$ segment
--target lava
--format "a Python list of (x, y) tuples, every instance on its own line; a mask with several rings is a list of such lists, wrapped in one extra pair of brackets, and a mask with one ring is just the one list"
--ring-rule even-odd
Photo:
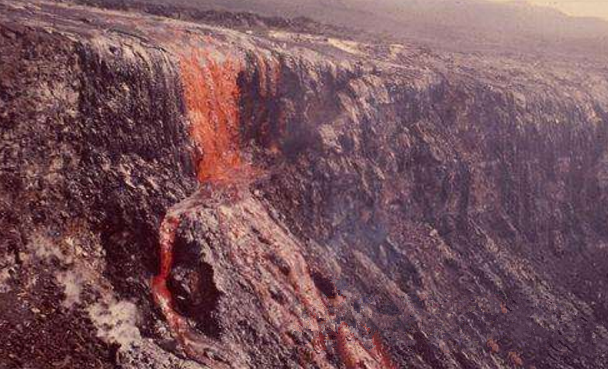
[(372, 353), (382, 365), (383, 369), (397, 369), (397, 366), (393, 362), (383, 343), (381, 338), (378, 332), (377, 332), (372, 335), (373, 348)]
[[(239, 128), (239, 89), (237, 81), (241, 66), (230, 58), (219, 62), (203, 52), (194, 51), (189, 55), (182, 56), (180, 64), (184, 93), (190, 124), (190, 136), (197, 149), (195, 157), (197, 176), (201, 186), (193, 196), (177, 204), (168, 211), (159, 229), (160, 271), (152, 280), (153, 299), (166, 319), (171, 330), (188, 356), (216, 368), (232, 366), (243, 367), (225, 348), (218, 348), (218, 343), (201, 336), (189, 327), (188, 321), (175, 310), (173, 297), (167, 286), (173, 263), (173, 251), (176, 235), (182, 215), (196, 210), (201, 200), (205, 201), (209, 194), (204, 194), (203, 188), (234, 189), (238, 192), (238, 184), (248, 183), (257, 172), (241, 158)], [(291, 286), (298, 300), (307, 312), (302, 316), (290, 312), (284, 307), (276, 307), (269, 302), (267, 288), (259, 283), (251, 285), (264, 302), (268, 321), (273, 323), (284, 339), (291, 340), (287, 332), (291, 329), (308, 329), (316, 335), (303, 361), (313, 362), (323, 369), (331, 367), (327, 358), (328, 340), (334, 336), (338, 354), (347, 368), (393, 368), (377, 336), (373, 339), (376, 350), (369, 353), (353, 335), (344, 322), (335, 329), (327, 304), (320, 295), (311, 277), (305, 260), (297, 248), (287, 240), (277, 240), (267, 245), (290, 265), (290, 273), (283, 278), (280, 271), (270, 271), (277, 279), (284, 278), (287, 285)], [(242, 249), (236, 245), (237, 252), (229, 251), (233, 264), (240, 274), (251, 281), (255, 281), (255, 275), (250, 272), (251, 266), (263, 258), (262, 254), (270, 250)], [(266, 64), (262, 58), (258, 58), (257, 63), (260, 68), (260, 87), (272, 95), (277, 95), (278, 67)], [(232, 363), (225, 365), (209, 358), (205, 350), (210, 347), (223, 353)], [(225, 236), (238, 238), (239, 229), (224, 229)], [(267, 130), (269, 123), (265, 121), (261, 128)], [(268, 232), (266, 239), (273, 239), (272, 231)], [(327, 336), (322, 330), (336, 331)], [(262, 216), (265, 211), (260, 209), (258, 213)], [(266, 224), (271, 224), (273, 220), (268, 219)]]
[(179, 225), (179, 218), (169, 215), (164, 218), (159, 231), (160, 258), (161, 262), (159, 274), (153, 278), (152, 283), (153, 294), (156, 304), (160, 307), (172, 330), (179, 331), (183, 329), (183, 319), (173, 308), (173, 299), (171, 293), (168, 289), (167, 284), (167, 280), (170, 274), (173, 260), (173, 249), (177, 228)]
[(190, 120), (190, 134), (193, 141), (203, 153), (197, 161), (197, 174), (200, 182), (214, 181), (221, 182), (233, 182), (239, 173), (248, 172), (248, 167), (242, 163), (239, 147), (239, 90), (237, 80), (240, 68), (238, 64), (230, 59), (220, 63), (210, 57), (194, 51), (190, 56), (183, 56), (180, 65), (186, 103)]
[[(194, 51), (190, 56), (183, 56), (180, 65), (185, 98), (190, 122), (190, 137), (202, 154), (196, 159), (197, 178), (201, 184), (206, 182), (230, 184), (249, 176), (252, 172), (241, 160), (239, 148), (239, 132), (238, 128), (239, 118), (238, 107), (239, 91), (237, 83), (238, 69), (237, 64), (229, 60), (221, 64), (209, 57)], [(194, 198), (199, 197), (202, 191), (198, 191), (193, 196), (177, 204), (169, 210), (162, 222), (159, 232), (160, 264), (160, 271), (152, 280), (152, 291), (154, 299), (168, 322), (170, 328), (186, 352), (190, 357), (207, 364), (213, 363), (214, 367), (225, 366), (209, 359), (200, 343), (213, 347), (213, 343), (202, 338), (189, 327), (187, 320), (175, 310), (173, 297), (167, 286), (173, 263), (173, 249), (181, 215), (196, 210), (196, 206), (190, 204)]]

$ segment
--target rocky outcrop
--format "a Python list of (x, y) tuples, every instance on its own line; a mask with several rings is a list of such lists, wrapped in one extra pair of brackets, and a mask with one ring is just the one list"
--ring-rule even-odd
[(432, 53), (407, 45), (370, 44), (279, 29), (245, 32), (134, 13), (41, 2), (2, 2), (0, 21), (0, 118), (2, 124), (0, 222), (4, 235), (0, 244), (0, 319), (5, 343), (0, 346), (1, 363), (9, 368), (79, 367), (170, 368), (176, 367), (465, 368), (598, 368), (608, 365), (608, 302), (604, 292), (608, 279), (607, 112), (608, 86), (599, 67), (553, 63), (534, 66), (529, 60)]

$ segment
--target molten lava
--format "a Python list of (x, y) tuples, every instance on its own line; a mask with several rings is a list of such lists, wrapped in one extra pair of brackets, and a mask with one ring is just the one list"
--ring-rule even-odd
[[(153, 297), (166, 319), (171, 330), (188, 356), (215, 368), (226, 367), (244, 367), (243, 363), (236, 362), (237, 355), (232, 355), (214, 341), (201, 336), (189, 327), (187, 320), (175, 310), (173, 297), (166, 284), (171, 273), (174, 243), (181, 215), (197, 210), (197, 201), (206, 199), (203, 188), (230, 189), (247, 182), (256, 172), (242, 160), (240, 149), (239, 122), (239, 89), (237, 81), (241, 64), (228, 59), (220, 63), (201, 51), (181, 58), (181, 73), (190, 126), (190, 136), (198, 150), (196, 159), (197, 177), (202, 187), (194, 195), (171, 208), (166, 215), (159, 232), (160, 254), (160, 272), (152, 280)], [(375, 350), (368, 352), (343, 323), (334, 329), (326, 301), (320, 295), (309, 273), (307, 264), (297, 247), (287, 238), (268, 243), (268, 247), (289, 264), (291, 272), (285, 278), (280, 271), (269, 270), (279, 280), (284, 277), (306, 311), (305, 316), (298, 316), (283, 306), (274, 306), (268, 296), (267, 288), (260, 283), (251, 283), (257, 295), (261, 297), (267, 313), (267, 319), (281, 332), (283, 339), (293, 341), (286, 333), (290, 330), (307, 329), (318, 334), (302, 358), (303, 362), (313, 362), (320, 368), (331, 368), (327, 355), (329, 338), (335, 336), (338, 353), (347, 368), (393, 368), (378, 338), (374, 337)], [(268, 250), (242, 248), (234, 241), (234, 250), (228, 251), (235, 269), (246, 279), (256, 281), (256, 276), (250, 267), (261, 261)], [(267, 66), (262, 57), (256, 61), (261, 70), (260, 81), (262, 89), (273, 95), (277, 94), (278, 67)], [(209, 358), (205, 350), (210, 347), (221, 352), (230, 364), (220, 363)], [(263, 207), (247, 210), (258, 217), (268, 217)], [(230, 240), (232, 234), (238, 239), (239, 229), (227, 229), (223, 231)], [(264, 238), (273, 240), (273, 230), (269, 229)], [(265, 121), (259, 129), (269, 131), (269, 123)], [(335, 331), (335, 334), (327, 335), (322, 330)], [(273, 224), (269, 217), (263, 224)], [(239, 223), (246, 223), (249, 219), (241, 219)], [(266, 73), (267, 68), (271, 72), (269, 77)]]
[(247, 166), (243, 165), (240, 155), (239, 146), (239, 91), (237, 80), (239, 69), (238, 64), (230, 60), (226, 60), (221, 64), (209, 57), (193, 51), (191, 56), (183, 56), (180, 65), (185, 97), (190, 120), (190, 134), (192, 139), (203, 154), (198, 160), (197, 171), (199, 181), (204, 182), (209, 181), (232, 182), (239, 172), (247, 171)]
[[(237, 83), (238, 69), (237, 64), (230, 61), (220, 64), (209, 57), (205, 57), (200, 53), (194, 52), (189, 56), (183, 56), (180, 63), (182, 79), (190, 123), (190, 137), (202, 154), (196, 159), (198, 180), (202, 183), (207, 182), (229, 184), (249, 176), (252, 172), (248, 166), (242, 164), (239, 151), (238, 108), (239, 91)], [(189, 198), (177, 204), (167, 212), (159, 230), (160, 258), (160, 272), (152, 279), (152, 290), (154, 299), (165, 317), (171, 330), (182, 345), (187, 354), (192, 358), (207, 364), (213, 363), (214, 367), (225, 367), (210, 360), (199, 346), (203, 339), (190, 328), (186, 319), (175, 310), (173, 297), (167, 286), (173, 262), (173, 249), (181, 215), (197, 208), (188, 205)], [(204, 340), (209, 347), (214, 345), (208, 341)], [(192, 197), (198, 197), (196, 192)]]
[(152, 285), (153, 294), (156, 304), (160, 307), (168, 322), (172, 330), (179, 331), (182, 324), (183, 320), (173, 308), (173, 301), (172, 296), (167, 286), (167, 280), (170, 274), (173, 260), (173, 247), (177, 229), (179, 223), (179, 219), (168, 214), (163, 220), (159, 231), (160, 257), (161, 262), (160, 273), (152, 279)]

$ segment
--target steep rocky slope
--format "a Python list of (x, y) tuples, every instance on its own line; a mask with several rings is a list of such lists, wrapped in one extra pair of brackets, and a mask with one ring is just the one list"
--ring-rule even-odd
[(608, 86), (602, 66), (431, 52), (408, 45), (372, 44), (281, 29), (241, 31), (133, 13), (42, 2), (1, 1), (0, 6), (0, 177), (0, 267), (0, 365), (9, 368), (223, 368), (317, 367), (322, 368), (600, 368), (608, 366), (608, 300), (605, 293), (608, 276)]

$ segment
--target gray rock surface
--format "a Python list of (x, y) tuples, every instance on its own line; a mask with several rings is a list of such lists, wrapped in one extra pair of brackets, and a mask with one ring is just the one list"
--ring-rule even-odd
[[(608, 246), (608, 87), (603, 66), (465, 54), (433, 52), (408, 45), (373, 44), (276, 28), (249, 32), (147, 15), (64, 4), (2, 0), (0, 4), (0, 252), (0, 365), (9, 368), (202, 368), (207, 364), (240, 368), (343, 367), (391, 367), (378, 352), (379, 341), (396, 368), (602, 368), (608, 366)], [(248, 181), (229, 184), (197, 182), (197, 160), (214, 153), (193, 139), (194, 116), (183, 65), (193, 53), (220, 69), (204, 69), (219, 86), (237, 83), (240, 155), (255, 169)], [(152, 297), (149, 280), (159, 271), (159, 227), (167, 211), (196, 193), (196, 203), (181, 214), (174, 245), (174, 261), (168, 286), (204, 357), (189, 355)], [(215, 103), (203, 102), (207, 113), (226, 116), (231, 104), (213, 96)], [(325, 334), (327, 347), (319, 349), (318, 332)], [(234, 75), (222, 69), (228, 62), (238, 69)]]

